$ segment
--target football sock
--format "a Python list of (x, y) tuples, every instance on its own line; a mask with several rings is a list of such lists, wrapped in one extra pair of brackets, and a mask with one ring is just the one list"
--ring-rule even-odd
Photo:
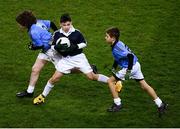
[(33, 93), (34, 91), (35, 86), (29, 85), (27, 91), (29, 93)]
[(154, 101), (157, 106), (160, 107), (162, 103), (162, 101), (159, 97), (154, 100)]
[(121, 99), (119, 98), (115, 98), (114, 101), (115, 104), (117, 105), (121, 105)]
[(98, 80), (98, 81), (102, 82), (107, 83), (107, 80), (110, 78), (106, 76), (101, 74), (97, 74), (99, 75)]
[(48, 81), (43, 91), (42, 95), (45, 97), (46, 97), (54, 86), (55, 85), (53, 85), (50, 83)]

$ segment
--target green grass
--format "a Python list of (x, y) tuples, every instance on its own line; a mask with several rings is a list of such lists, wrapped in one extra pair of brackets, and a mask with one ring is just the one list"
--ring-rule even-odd
[[(95, 127), (99, 128), (106, 127), (126, 127), (139, 127), (143, 128), (150, 127), (179, 127), (180, 120), (178, 116), (180, 116), (180, 94), (179, 80), (180, 72), (180, 62), (179, 58), (180, 54), (180, 14), (180, 0), (112, 0), (114, 1), (106, 0), (102, 1), (88, 0), (35, 0), (6, 0), (0, 2), (0, 6), (1, 10), (0, 15), (0, 36), (1, 40), (0, 47), (0, 128), (21, 127), (42, 127), (53, 128), (57, 127), (61, 128), (74, 127)], [(110, 48), (105, 42), (104, 38), (106, 28), (113, 26), (118, 26), (121, 30), (121, 40), (129, 46), (138, 57), (142, 66), (142, 70), (146, 79), (153, 87), (157, 92), (159, 96), (169, 104), (169, 110), (162, 119), (157, 117), (156, 107), (150, 97), (140, 89), (137, 83), (133, 81), (125, 82), (123, 91), (121, 95), (124, 107), (121, 112), (115, 113), (107, 113), (106, 108), (111, 105), (112, 99), (106, 84), (102, 84), (97, 82), (92, 82), (86, 79), (83, 75), (79, 74), (64, 76), (58, 84), (54, 88), (47, 98), (45, 105), (36, 106), (32, 105), (32, 98), (19, 99), (15, 97), (16, 92), (26, 88), (28, 84), (31, 68), (39, 51), (32, 52), (27, 49), (26, 44), (30, 41), (27, 33), (19, 30), (15, 20), (16, 14), (26, 9), (34, 10), (33, 11), (39, 19), (50, 19), (58, 25), (59, 18), (62, 13), (69, 12), (73, 19), (73, 23), (76, 28), (80, 29), (85, 36), (88, 42), (88, 46), (84, 51), (88, 58), (90, 63), (96, 64), (100, 72), (109, 76), (111, 73), (104, 69), (104, 65), (111, 65), (113, 60), (111, 54)], [(41, 93), (47, 81), (51, 76), (55, 70), (53, 64), (48, 64), (43, 70), (40, 76), (35, 92), (35, 96)]]

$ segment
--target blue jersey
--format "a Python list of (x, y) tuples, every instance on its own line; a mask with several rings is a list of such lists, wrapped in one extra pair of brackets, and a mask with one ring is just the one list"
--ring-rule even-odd
[(138, 60), (134, 53), (132, 53), (130, 49), (129, 50), (128, 46), (123, 43), (124, 42), (119, 41), (115, 43), (114, 43), (112, 47), (112, 54), (115, 60), (121, 68), (128, 68), (128, 59), (127, 55), (129, 54), (133, 54), (134, 58), (133, 59), (133, 66), (137, 61)]
[(49, 41), (50, 42), (52, 38), (52, 34), (48, 31), (50, 28), (50, 21), (48, 20), (37, 20), (37, 23), (32, 25), (28, 32), (30, 37), (31, 37), (32, 43), (35, 47), (38, 47), (43, 46), (43, 51), (47, 51), (50, 47)]

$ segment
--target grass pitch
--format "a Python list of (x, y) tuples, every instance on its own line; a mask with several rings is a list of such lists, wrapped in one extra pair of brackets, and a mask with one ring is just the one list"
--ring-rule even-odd
[[(87, 0), (48, 0), (44, 1), (38, 0), (6, 0), (0, 2), (0, 15), (1, 19), (0, 34), (1, 39), (0, 48), (0, 116), (0, 128), (37, 127), (44, 127), (48, 128), (87, 127), (97, 128), (108, 127), (123, 127), (128, 128), (139, 127), (143, 128), (150, 127), (179, 127), (180, 120), (178, 116), (180, 116), (180, 102), (179, 104), (180, 97), (179, 93), (180, 91), (179, 82), (180, 71), (179, 67), (180, 45), (180, 23), (180, 0), (150, 0), (146, 1), (142, 0), (105, 0), (101, 1)], [(169, 110), (162, 119), (157, 117), (157, 111), (156, 107), (151, 99), (147, 94), (143, 92), (135, 81), (129, 81), (124, 83), (124, 87), (121, 96), (124, 107), (121, 112), (115, 113), (110, 113), (106, 112), (106, 108), (110, 106), (112, 102), (111, 96), (106, 84), (89, 81), (83, 75), (79, 74), (64, 76), (54, 88), (48, 96), (44, 105), (34, 106), (31, 98), (19, 99), (15, 97), (16, 92), (26, 88), (28, 84), (31, 68), (39, 51), (33, 52), (28, 50), (26, 44), (29, 43), (29, 38), (26, 32), (19, 31), (15, 18), (18, 13), (27, 9), (32, 10), (39, 19), (49, 19), (53, 21), (58, 25), (60, 15), (66, 12), (70, 13), (72, 17), (74, 26), (82, 31), (88, 42), (88, 47), (83, 50), (90, 62), (97, 65), (100, 72), (106, 75), (111, 75), (108, 70), (104, 69), (105, 64), (111, 66), (113, 60), (111, 54), (111, 49), (105, 42), (104, 38), (106, 29), (112, 26), (116, 26), (121, 29), (121, 40), (128, 45), (139, 58), (145, 78), (153, 87), (157, 92), (159, 96), (169, 104)], [(53, 64), (48, 64), (41, 73), (35, 92), (35, 96), (41, 93), (47, 81), (51, 76), (55, 70)]]

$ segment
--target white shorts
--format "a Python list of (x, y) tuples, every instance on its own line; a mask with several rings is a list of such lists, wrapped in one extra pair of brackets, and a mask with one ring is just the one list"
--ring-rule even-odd
[(57, 71), (61, 72), (62, 73), (67, 74), (71, 72), (72, 71), (70, 70), (75, 68), (79, 70), (85, 74), (89, 73), (93, 71), (85, 55), (85, 54), (82, 53), (74, 56), (61, 57), (63, 58), (60, 60), (59, 61), (55, 67)]
[(53, 49), (49, 49), (46, 53), (42, 53), (42, 52), (39, 53), (37, 58), (40, 59), (41, 59), (52, 62), (55, 66), (62, 57), (57, 51)]
[[(144, 79), (144, 77), (142, 73), (140, 63), (138, 62), (136, 62), (135, 66), (134, 64), (132, 70), (131, 71), (129, 79), (130, 78), (131, 79), (135, 79), (139, 80), (140, 79)], [(125, 80), (125, 76), (127, 68), (124, 68), (122, 69), (116, 73), (116, 75), (119, 79), (124, 80)]]

